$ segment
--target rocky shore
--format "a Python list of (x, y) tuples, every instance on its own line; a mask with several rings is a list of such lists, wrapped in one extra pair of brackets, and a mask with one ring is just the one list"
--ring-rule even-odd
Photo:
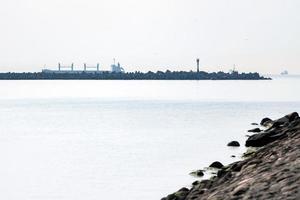
[(161, 199), (164, 200), (204, 200), (208, 199), (215, 200), (262, 199), (274, 199), (287, 200), (300, 199), (300, 119), (298, 113), (295, 112), (276, 120), (272, 120), (268, 118), (264, 118), (260, 123), (261, 127), (248, 131), (255, 133), (248, 138), (245, 145), (250, 148), (244, 155), (244, 159), (240, 161), (232, 163), (227, 166), (220, 165), (216, 176), (212, 177), (208, 180), (195, 181), (190, 188), (183, 188), (178, 191)]

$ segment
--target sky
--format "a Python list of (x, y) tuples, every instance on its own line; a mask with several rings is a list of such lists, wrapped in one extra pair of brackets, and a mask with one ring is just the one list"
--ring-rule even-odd
[(284, 70), (294, 74), (300, 74), (300, 0), (294, 0), (0, 0), (0, 71), (40, 71), (44, 68), (56, 69), (58, 61), (66, 66), (74, 63), (76, 69), (83, 69), (83, 62), (93, 66), (100, 62), (101, 69), (108, 69), (114, 58), (128, 71), (182, 70), (187, 71), (196, 69), (196, 58), (200, 58), (201, 69), (207, 71), (227, 71), (235, 66), (238, 71), (257, 71), (264, 74), (277, 74)]

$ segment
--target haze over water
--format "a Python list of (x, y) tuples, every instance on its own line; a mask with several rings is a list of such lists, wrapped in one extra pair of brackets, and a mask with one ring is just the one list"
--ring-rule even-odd
[[(225, 145), (232, 140), (238, 140), (243, 144), (246, 138), (247, 130), (253, 127), (250, 123), (259, 121), (266, 116), (276, 118), (293, 111), (300, 111), (300, 77), (276, 77), (271, 81), (0, 81), (0, 155), (1, 159), (0, 172), (1, 198), (13, 200), (24, 199), (43, 199), (82, 200), (107, 199), (111, 200), (124, 199), (144, 199), (149, 200), (158, 199), (182, 187), (187, 187), (196, 179), (188, 175), (192, 170), (204, 168), (212, 162), (217, 160), (227, 164), (237, 159), (245, 149), (243, 148), (229, 148)], [(237, 155), (234, 160), (230, 155)]]

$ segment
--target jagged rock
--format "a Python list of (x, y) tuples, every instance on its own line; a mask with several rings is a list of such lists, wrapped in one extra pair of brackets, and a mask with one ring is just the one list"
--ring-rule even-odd
[(248, 132), (255, 132), (255, 133), (263, 131), (259, 128), (255, 128), (253, 129), (248, 130)]
[(212, 163), (209, 167), (220, 169), (224, 166), (223, 165), (221, 162), (216, 161)]
[(228, 143), (227, 146), (239, 147), (240, 145), (238, 141), (232, 141)]

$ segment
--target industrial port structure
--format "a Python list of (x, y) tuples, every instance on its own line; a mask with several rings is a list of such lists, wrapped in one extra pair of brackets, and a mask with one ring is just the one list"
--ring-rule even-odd
[(84, 62), (83, 69), (84, 70), (76, 70), (75, 71), (73, 62), (71, 65), (61, 65), (61, 63), (58, 63), (58, 69), (56, 70), (48, 69), (44, 69), (43, 68), (42, 73), (53, 74), (93, 74), (112, 73), (125, 73), (125, 71), (123, 67), (121, 67), (120, 63), (115, 64), (115, 60), (114, 58), (114, 62), (111, 66), (111, 71), (105, 70), (100, 70), (100, 64), (98, 63), (95, 65), (88, 65), (85, 63)]
[(153, 72), (152, 71), (144, 72), (137, 71), (133, 72), (127, 72), (121, 67), (120, 62), (116, 64), (115, 60), (111, 66), (111, 70), (100, 70), (100, 64), (90, 65), (84, 64), (81, 70), (74, 70), (74, 64), (67, 66), (58, 64), (58, 70), (44, 69), (43, 68), (42, 72), (31, 72), (15, 73), (17, 72), (0, 73), (0, 80), (267, 80), (271, 79), (260, 76), (258, 72), (250, 73), (240, 73), (237, 71), (235, 69), (227, 73), (221, 71), (217, 72), (210, 72), (200, 71), (200, 59), (196, 59), (196, 70), (186, 71), (174, 71), (166, 70), (165, 72), (161, 71)]

